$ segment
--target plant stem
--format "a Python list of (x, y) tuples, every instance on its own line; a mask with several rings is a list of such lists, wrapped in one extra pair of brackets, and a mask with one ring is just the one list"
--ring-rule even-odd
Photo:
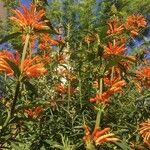
[(10, 112), (9, 110), (8, 113), (7, 117), (3, 125), (3, 128), (7, 126), (10, 120), (14, 115), (15, 109), (16, 104), (18, 95), (19, 94), (20, 82), (21, 81), (17, 81), (16, 89), (15, 90), (15, 94), (11, 108)]
[(14, 116), (15, 108), (17, 100), (19, 94), (20, 82), (21, 81), (17, 81), (17, 83), (14, 97), (13, 102), (11, 108), (10, 114), (10, 118), (12, 118)]
[(8, 123), (10, 119), (10, 112), (11, 111), (7, 110), (7, 114), (8, 114), (6, 119), (3, 125), (3, 129), (6, 125), (7, 126)]
[(27, 34), (26, 37), (25, 44), (23, 50), (21, 61), (21, 74), (23, 71), (23, 65), (25, 58), (28, 46), (30, 37), (30, 34)]
[(103, 80), (104, 79), (100, 78), (99, 85), (99, 91), (100, 97), (102, 95), (103, 87)]
[[(102, 108), (98, 108), (98, 110), (96, 118), (95, 128), (99, 128), (100, 124), (100, 123), (102, 112), (103, 111)], [(100, 78), (99, 87), (100, 97), (102, 95), (103, 87), (103, 78)], [(99, 104), (99, 106), (100, 106), (100, 105)]]
[(99, 128), (100, 124), (101, 116), (102, 114), (102, 110), (100, 108), (97, 113), (96, 119), (95, 128)]
[(95, 146), (91, 143), (86, 143), (86, 150), (96, 150)]
[[(19, 93), (20, 85), (21, 75), (20, 76), (17, 81), (15, 92), (13, 101), (11, 107), (10, 112), (8, 112), (8, 115), (3, 125), (3, 127), (7, 126), (10, 120), (14, 115), (15, 111), (15, 108), (17, 101)], [(30, 36), (30, 34), (27, 34), (26, 37), (25, 44), (23, 50), (21, 61), (21, 73), (23, 72), (23, 65), (25, 58), (29, 42)]]
[(71, 88), (70, 81), (69, 79), (68, 84), (68, 112), (70, 108), (70, 104), (71, 94), (70, 89), (71, 91), (70, 86)]
[(114, 65), (111, 70), (111, 82), (113, 80), (114, 76)]
[(81, 77), (79, 77), (79, 94), (80, 106), (82, 109), (82, 92), (81, 89), (82, 91), (82, 86)]
[[(70, 90), (71, 86), (70, 80), (69, 78), (68, 84), (68, 112), (70, 108), (70, 106), (71, 92), (70, 93), (71, 88)], [(67, 27), (67, 41), (68, 39), (69, 41), (70, 35), (70, 25), (68, 22)], [(70, 46), (68, 41), (67, 42), (66, 44), (67, 52), (69, 55), (70, 58)], [(68, 59), (68, 65), (67, 63), (69, 72), (69, 76), (70, 78), (70, 64)]]

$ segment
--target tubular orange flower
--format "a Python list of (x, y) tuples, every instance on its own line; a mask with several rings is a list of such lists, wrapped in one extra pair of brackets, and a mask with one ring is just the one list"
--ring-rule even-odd
[(28, 109), (25, 109), (24, 112), (27, 113), (28, 117), (36, 118), (43, 112), (43, 108), (39, 106), (37, 107), (32, 108)]
[(143, 78), (146, 78), (150, 80), (150, 66), (145, 66), (147, 67), (143, 67), (139, 69), (137, 73)]
[[(38, 77), (43, 75), (47, 72), (45, 68), (44, 69), (44, 65), (41, 61), (42, 59), (38, 56), (33, 57), (35, 58), (31, 58), (27, 57), (24, 62), (23, 66), (24, 66), (23, 72), (26, 76), (31, 77)], [(5, 59), (7, 59), (12, 62), (19, 66), (20, 68), (20, 57), (18, 53), (16, 51), (16, 56), (15, 56), (11, 53), (7, 51), (3, 51), (1, 52), (0, 53), (0, 71), (2, 71), (6, 72), (7, 75), (13, 75), (14, 73), (14, 72), (10, 65), (9, 65)]]
[(125, 44), (121, 44), (120, 46), (117, 44), (116, 44), (115, 40), (113, 44), (109, 42), (107, 47), (106, 45), (104, 48), (104, 52), (109, 55), (113, 54), (118, 55), (119, 54), (123, 54), (126, 48), (125, 49)]
[(43, 75), (47, 72), (45, 68), (44, 69), (44, 64), (43, 63), (39, 63), (34, 65), (33, 65), (25, 70), (24, 70), (27, 76), (30, 77), (38, 77)]
[(39, 47), (40, 50), (44, 50), (52, 48), (51, 47), (51, 46), (55, 46), (59, 44), (59, 42), (57, 40), (53, 39), (47, 34), (41, 34), (40, 42)]
[[(68, 87), (63, 84), (57, 84), (55, 88), (56, 92), (60, 93), (61, 94), (66, 94), (68, 91)], [(70, 92), (73, 93), (75, 92), (75, 88), (74, 87), (70, 87)]]
[(45, 25), (46, 20), (45, 22), (45, 20), (43, 21), (42, 22), (42, 18), (45, 14), (44, 10), (40, 10), (37, 12), (36, 13), (36, 8), (34, 4), (31, 4), (30, 7), (29, 11), (28, 8), (26, 6), (22, 6), (22, 12), (18, 10), (19, 9), (13, 10), (13, 11), (15, 15), (15, 16), (9, 18), (18, 24), (23, 30), (30, 29), (28, 28), (33, 29), (38, 29), (47, 28), (49, 27)]
[(126, 23), (126, 27), (132, 27), (130, 26), (139, 27), (137, 28), (141, 27), (145, 27), (147, 24), (145, 17), (142, 15), (137, 14), (135, 15), (128, 16)]
[(101, 95), (97, 93), (95, 97), (94, 98), (90, 98), (90, 102), (96, 102), (101, 103), (105, 105), (109, 102), (110, 95), (111, 97), (112, 95), (121, 91), (122, 91), (122, 87), (126, 85), (126, 82), (123, 80), (119, 81), (118, 81), (112, 84), (110, 88), (106, 91), (101, 94)]
[(122, 24), (121, 26), (117, 17), (114, 18), (109, 20), (107, 24), (108, 24), (109, 27), (107, 33), (109, 35), (116, 34), (119, 33), (117, 34), (122, 33), (122, 31), (124, 28)]
[(95, 143), (96, 145), (100, 145), (105, 143), (106, 142), (114, 142), (120, 140), (114, 136), (116, 135), (112, 133), (106, 133), (111, 130), (109, 129), (111, 128), (105, 128), (102, 130), (98, 129), (100, 128), (95, 128), (92, 134), (90, 133), (90, 129), (89, 127), (85, 125), (84, 128), (85, 132), (85, 136), (83, 138), (84, 141), (90, 143)]
[(101, 95), (97, 93), (95, 97), (94, 98), (90, 98), (90, 102), (96, 102), (101, 103), (105, 105), (109, 102), (108, 100), (110, 96), (108, 92), (105, 92)]
[(56, 91), (62, 94), (63, 94), (67, 93), (67, 89), (65, 85), (63, 84), (57, 84), (55, 88), (56, 88)]
[(138, 15), (132, 15), (128, 17), (125, 24), (125, 28), (130, 31), (132, 37), (133, 36), (137, 36), (139, 32), (140, 28), (144, 28), (147, 24), (146, 20), (143, 15), (142, 15), (136, 14)]
[(139, 69), (138, 69), (136, 73), (137, 73), (137, 79), (142, 81), (142, 85), (146, 87), (150, 87), (150, 66), (145, 66), (147, 67), (143, 67)]
[(23, 70), (25, 74), (29, 77), (38, 77), (43, 75), (48, 71), (44, 68), (44, 64), (41, 62), (41, 58), (39, 56), (35, 56), (33, 59), (29, 58), (29, 57), (25, 59), (24, 64), (23, 63), (24, 69)]
[(126, 82), (124, 80), (120, 80), (122, 81), (119, 81), (113, 84), (111, 88), (109, 89), (109, 93), (112, 93), (113, 94), (117, 92), (121, 91), (122, 87), (126, 85)]
[(19, 57), (17, 52), (16, 54), (16, 59), (13, 54), (5, 50), (4, 50), (0, 52), (0, 71), (2, 71), (6, 72), (7, 75), (10, 76), (14, 74), (14, 72), (7, 62), (6, 62), (5, 58), (6, 59), (13, 62), (14, 63), (18, 63), (18, 58), (19, 60), (18, 56)]
[(148, 119), (148, 120), (140, 124), (139, 132), (143, 138), (145, 144), (150, 148), (150, 119)]

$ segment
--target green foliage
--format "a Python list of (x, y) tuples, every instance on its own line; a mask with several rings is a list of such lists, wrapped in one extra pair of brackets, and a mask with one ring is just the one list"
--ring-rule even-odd
[[(135, 82), (136, 78), (136, 70), (144, 61), (137, 58), (135, 61), (126, 55), (106, 55), (104, 46), (110, 41), (117, 40), (122, 37), (108, 36), (107, 34), (108, 24), (107, 26), (108, 19), (115, 15), (121, 18), (122, 23), (129, 14), (142, 12), (147, 14), (149, 9), (141, 10), (142, 7), (148, 5), (149, 1), (114, 0), (110, 1), (104, 0), (103, 1), (87, 0), (76, 1), (72, 0), (54, 0), (45, 6), (46, 16), (49, 20), (47, 23), (51, 28), (47, 30), (34, 30), (34, 35), (41, 35), (36, 40), (37, 44), (36, 51), (32, 56), (38, 55), (43, 61), (37, 60), (44, 64), (47, 69), (47, 74), (39, 77), (30, 77), (24, 74), (25, 70), (20, 71), (20, 64), (15, 63), (7, 59), (1, 59), (0, 61), (5, 60), (8, 65), (14, 72), (14, 76), (9, 77), (1, 74), (0, 83), (0, 89), (2, 93), (0, 100), (0, 149), (23, 150), (85, 150), (83, 149), (92, 150), (110, 150), (114, 149), (119, 150), (131, 150), (131, 143), (139, 144), (144, 150), (148, 150), (148, 148), (139, 134), (138, 127), (141, 122), (146, 120), (150, 115), (150, 106), (149, 104), (150, 90), (143, 86), (141, 92), (137, 91)], [(116, 142), (100, 144), (95, 146), (92, 141), (85, 143), (85, 134), (83, 128), (86, 123), (91, 129), (91, 134), (95, 126), (97, 111), (103, 109), (99, 118), (100, 122), (100, 130), (110, 126), (111, 129), (120, 140)], [(116, 66), (120, 73), (120, 79), (125, 81), (126, 85), (121, 91), (110, 96), (109, 104), (94, 104), (90, 102), (90, 98), (99, 93), (106, 92), (110, 87), (103, 81), (104, 77), (114, 79), (113, 70)], [(15, 25), (10, 24), (10, 34), (1, 39), (0, 43), (10, 41), (14, 48), (18, 48), (19, 53), (22, 54), (23, 48), (29, 54), (34, 48), (30, 41), (25, 44), (21, 41), (22, 33)], [(64, 40), (64, 42), (47, 49), (39, 52), (39, 47), (43, 34), (53, 37), (61, 35)], [(149, 46), (149, 41), (144, 37), (144, 44), (131, 54), (135, 56), (140, 55), (140, 49), (145, 48)], [(17, 5), (16, 1), (5, 1), (8, 8), (12, 8)], [(46, 54), (52, 58), (49, 62), (45, 62), (46, 58), (42, 59)], [(98, 81), (98, 89), (93, 87), (93, 81)], [(122, 63), (127, 63), (128, 70)], [(92, 37), (90, 41), (84, 39)], [(37, 62), (32, 63), (33, 67)], [(40, 108), (36, 112), (35, 108)], [(63, 55), (65, 58), (58, 57)], [(38, 5), (38, 1), (34, 1)], [(65, 87), (58, 87), (62, 85)], [(128, 34), (126, 37), (130, 37)]]

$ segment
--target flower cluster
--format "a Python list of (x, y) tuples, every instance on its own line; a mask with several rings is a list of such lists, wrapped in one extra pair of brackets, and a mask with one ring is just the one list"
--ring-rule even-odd
[(116, 93), (121, 92), (122, 91), (122, 87), (126, 85), (126, 82), (124, 80), (120, 80), (122, 81), (119, 81), (111, 85), (111, 87), (106, 91), (101, 94), (98, 94), (98, 92), (94, 98), (90, 98), (90, 102), (94, 102), (98, 103), (107, 104), (109, 102), (109, 98)]
[(130, 31), (131, 36), (133, 36), (133, 37), (138, 35), (141, 28), (142, 28), (146, 27), (147, 23), (146, 20), (143, 15), (138, 14), (134, 15), (128, 16), (125, 24), (125, 28), (129, 31)]
[(99, 145), (103, 144), (107, 142), (115, 142), (119, 140), (116, 136), (115, 138), (115, 134), (111, 133), (106, 133), (111, 130), (109, 129), (111, 128), (105, 128), (101, 130), (99, 128), (95, 128), (93, 132), (91, 133), (90, 134), (90, 129), (89, 127), (85, 125), (84, 127), (85, 133), (85, 137), (84, 135), (83, 140), (87, 143), (93, 143), (94, 141), (95, 145)]
[[(23, 64), (23, 73), (28, 77), (39, 77), (45, 74), (47, 71), (44, 66), (44, 65), (41, 61), (41, 60), (40, 56), (35, 56), (34, 58), (30, 58), (29, 55), (25, 60)], [(14, 75), (14, 71), (12, 67), (11, 67), (7, 61), (7, 60), (11, 62), (16, 64), (20, 69), (20, 56), (18, 52), (16, 52), (16, 56), (10, 52), (9, 52), (5, 50), (0, 52), (0, 71), (6, 72), (7, 75), (10, 76)]]
[(28, 115), (28, 117), (34, 118), (34, 119), (40, 116), (43, 111), (43, 108), (39, 106), (38, 107), (34, 107), (29, 109), (25, 109), (24, 112), (24, 113)]
[(144, 139), (144, 143), (148, 145), (149, 149), (150, 147), (150, 119), (148, 119), (148, 120), (140, 124), (139, 132), (143, 138)]
[(35, 30), (37, 30), (45, 28), (49, 28), (48, 27), (46, 24), (46, 20), (43, 21), (42, 18), (45, 14), (44, 10), (39, 10), (37, 13), (36, 8), (34, 4), (31, 4), (30, 7), (29, 11), (28, 8), (26, 6), (22, 6), (22, 12), (18, 10), (19, 9), (13, 10), (13, 11), (15, 15), (15, 16), (10, 17), (10, 19), (17, 23), (19, 27), (21, 27), (22, 30), (27, 31), (32, 30), (30, 31)]

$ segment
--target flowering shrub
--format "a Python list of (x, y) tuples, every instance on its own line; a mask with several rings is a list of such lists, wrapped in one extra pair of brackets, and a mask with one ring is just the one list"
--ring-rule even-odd
[[(50, 26), (50, 22), (46, 17), (44, 10), (41, 5), (42, 1), (32, 2), (29, 9), (24, 5), (21, 10), (13, 9), (14, 15), (9, 17), (11, 21), (17, 24), (18, 35), (22, 44), (22, 48), (12, 52), (5, 50), (0, 51), (0, 73), (5, 85), (4, 93), (0, 99), (0, 115), (1, 119), (0, 124), (0, 149), (19, 149), (30, 150), (57, 149), (62, 149), (66, 150), (81, 149), (93, 150), (100, 149), (121, 149), (125, 150), (132, 149), (141, 149), (145, 150), (150, 148), (149, 96), (150, 78), (150, 67), (147, 59), (140, 63), (136, 55), (129, 55), (127, 51), (127, 43), (130, 39), (139, 35), (142, 29), (146, 28), (147, 24), (146, 18), (140, 14), (129, 15), (124, 21), (117, 13), (108, 18), (106, 22), (106, 29), (102, 30), (93, 30), (92, 32), (82, 35), (80, 42), (72, 41), (70, 34), (70, 27), (69, 23), (64, 26), (65, 30), (60, 32), (55, 28)], [(140, 95), (142, 99), (137, 99)]]

